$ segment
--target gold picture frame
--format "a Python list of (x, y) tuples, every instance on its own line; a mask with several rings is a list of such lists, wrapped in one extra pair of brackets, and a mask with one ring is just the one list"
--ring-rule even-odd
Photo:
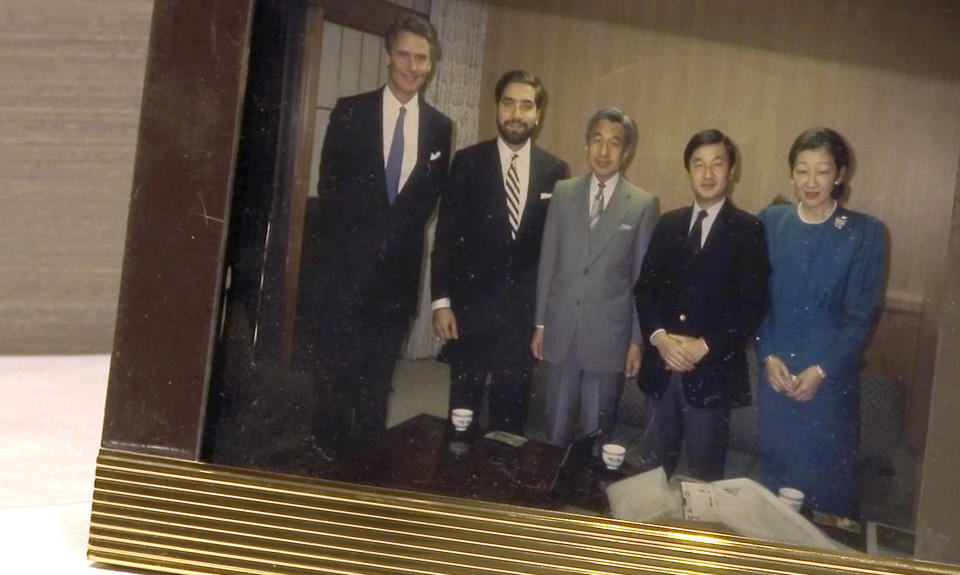
[[(117, 323), (101, 451), (97, 464), (88, 558), (99, 563), (172, 573), (559, 574), (605, 575), (619, 573), (960, 574), (959, 567), (925, 562), (816, 551), (710, 532), (468, 500), (213, 465), (199, 461), (223, 272), (223, 265), (252, 30), (255, 24), (253, 0), (155, 0)], [(295, 60), (310, 56), (289, 52), (282, 57)], [(360, 2), (392, 11), (382, 2)], [(291, 8), (291, 21), (304, 14)], [(364, 18), (359, 7), (350, 17)]]
[(642, 573), (681, 575), (703, 573), (771, 574), (943, 574), (960, 572), (950, 566), (801, 549), (715, 533), (534, 509), (229, 468), (182, 460), (104, 450), (98, 459), (88, 558), (101, 563), (175, 573), (318, 573), (489, 574), (566, 574), (603, 575)]

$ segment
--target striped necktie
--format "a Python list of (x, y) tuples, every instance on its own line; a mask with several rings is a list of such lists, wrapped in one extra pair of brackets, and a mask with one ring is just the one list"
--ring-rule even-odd
[(511, 238), (516, 239), (521, 217), (521, 213), (520, 200), (521, 200), (519, 179), (516, 165), (518, 154), (513, 154), (511, 160), (510, 165), (507, 172), (505, 184), (507, 195), (507, 202), (511, 227)]
[(605, 184), (601, 182), (598, 185), (598, 189), (590, 208), (590, 227), (593, 228), (596, 224), (604, 208), (604, 204), (603, 191)]

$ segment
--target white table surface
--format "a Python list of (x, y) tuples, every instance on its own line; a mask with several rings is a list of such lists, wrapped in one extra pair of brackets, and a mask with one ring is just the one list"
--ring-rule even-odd
[(99, 569), (85, 558), (96, 458), (99, 446), (109, 363), (109, 355), (88, 356), (0, 356), (0, 509), (0, 571), (8, 575), (126, 573), (131, 571)]

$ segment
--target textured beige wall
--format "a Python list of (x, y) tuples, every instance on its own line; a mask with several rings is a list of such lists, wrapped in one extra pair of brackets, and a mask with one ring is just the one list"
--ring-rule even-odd
[[(756, 212), (778, 194), (793, 197), (786, 158), (791, 141), (804, 129), (817, 125), (833, 126), (849, 140), (857, 157), (848, 206), (878, 216), (888, 227), (891, 240), (891, 270), (887, 295), (894, 305), (910, 309), (921, 305), (942, 281), (960, 147), (960, 26), (960, 12), (945, 12), (936, 1), (875, 0), (871, 3), (848, 3), (835, 20), (815, 11), (807, 13), (802, 2), (775, 2), (777, 9), (741, 9), (756, 2), (703, 3), (692, 0), (649, 0), (642, 10), (630, 10), (626, 1), (583, 3), (564, 0), (550, 5), (550, 10), (567, 10), (563, 15), (495, 6), (490, 9), (482, 87), (490, 95), (497, 77), (505, 70), (523, 66), (541, 77), (550, 95), (539, 143), (568, 160), (573, 173), (584, 173), (583, 125), (591, 113), (604, 104), (621, 107), (636, 120), (639, 131), (638, 149), (627, 173), (631, 180), (660, 197), (664, 210), (692, 201), (682, 164), (682, 149), (692, 133), (711, 126), (725, 131), (738, 143), (742, 159), (734, 199), (742, 208)], [(495, 133), (493, 104), (481, 107), (481, 138)], [(591, 14), (591, 20), (571, 16), (569, 12)], [(912, 5), (913, 18), (899, 18)], [(531, 4), (536, 0), (519, 0), (509, 4)], [(829, 20), (830, 26), (812, 26)]]
[(152, 0), (3, 0), (0, 10), (0, 354), (107, 352), (111, 349), (144, 70)]

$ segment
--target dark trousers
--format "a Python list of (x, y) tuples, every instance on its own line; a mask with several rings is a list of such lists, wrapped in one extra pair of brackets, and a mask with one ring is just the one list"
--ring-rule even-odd
[(524, 435), (529, 403), (533, 366), (531, 358), (520, 358), (516, 361), (502, 362), (494, 361), (486, 354), (478, 350), (460, 350), (456, 358), (451, 358), (450, 367), (451, 379), (449, 408), (468, 408), (474, 411), (475, 417), (479, 416), (486, 379), (490, 374), (488, 426), (490, 430), (500, 430), (519, 435)]
[(730, 408), (702, 408), (691, 406), (684, 396), (680, 373), (674, 372), (664, 393), (659, 399), (649, 398), (652, 411), (652, 417), (645, 432), (641, 455), (645, 469), (663, 466), (667, 474), (674, 474), (681, 456), (681, 446), (685, 445), (689, 476), (705, 481), (721, 480), (724, 475), (724, 464), (728, 441)]
[(320, 445), (334, 450), (370, 444), (378, 440), (385, 432), (387, 407), (391, 381), (409, 320), (405, 314), (395, 313), (391, 297), (370, 302), (355, 314), (345, 315), (332, 310), (327, 317), (326, 325), (321, 328), (315, 374), (319, 392), (319, 404), (314, 416), (313, 429)]

